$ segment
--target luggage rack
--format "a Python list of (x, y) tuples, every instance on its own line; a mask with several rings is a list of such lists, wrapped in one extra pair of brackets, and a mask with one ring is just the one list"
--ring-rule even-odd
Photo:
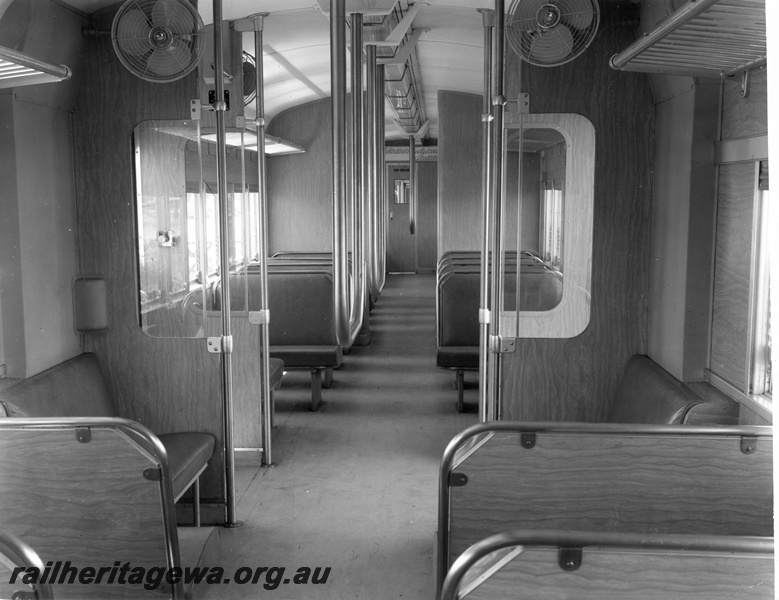
[(24, 54), (0, 45), (0, 89), (68, 80), (73, 72), (65, 65), (52, 65), (28, 56)]
[(749, 70), (766, 65), (766, 33), (765, 0), (693, 0), (688, 2), (626, 49), (611, 58), (610, 65), (614, 70), (720, 78), (742, 74), (742, 95), (746, 96)]

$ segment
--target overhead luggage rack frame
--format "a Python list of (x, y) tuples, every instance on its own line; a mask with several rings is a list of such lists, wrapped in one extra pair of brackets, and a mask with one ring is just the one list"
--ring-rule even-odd
[(611, 58), (610, 65), (614, 70), (706, 77), (731, 77), (739, 73), (743, 73), (766, 63), (766, 33), (765, 0), (691, 0), (626, 49)]
[(73, 72), (65, 65), (52, 65), (5, 47), (0, 46), (0, 89), (68, 80)]

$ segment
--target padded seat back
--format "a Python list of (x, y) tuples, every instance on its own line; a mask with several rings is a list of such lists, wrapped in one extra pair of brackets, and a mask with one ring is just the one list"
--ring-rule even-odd
[(672, 424), (682, 424), (688, 412), (695, 406), (702, 403), (702, 399), (694, 394), (668, 372), (644, 355), (635, 355), (630, 359), (625, 373), (616, 392), (612, 406), (606, 422), (617, 423)]
[(111, 417), (118, 416), (111, 400), (95, 354), (84, 353), (23, 381), (12, 387), (0, 392), (0, 416), (18, 417)]

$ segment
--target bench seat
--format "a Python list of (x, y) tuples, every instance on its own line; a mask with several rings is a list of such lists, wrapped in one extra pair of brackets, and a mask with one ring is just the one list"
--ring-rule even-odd
[[(0, 393), (0, 417), (27, 418), (52, 417), (119, 417), (112, 402), (96, 356), (92, 353), (84, 353), (31, 377)], [(215, 443), (214, 435), (202, 432), (179, 432), (163, 434), (158, 436), (165, 447), (172, 475), (174, 497), (178, 500), (198, 479), (213, 454)]]

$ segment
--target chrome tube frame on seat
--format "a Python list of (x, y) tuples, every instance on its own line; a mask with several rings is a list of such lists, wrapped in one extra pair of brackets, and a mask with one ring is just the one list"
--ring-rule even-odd
[(774, 539), (766, 537), (666, 534), (624, 533), (545, 530), (528, 530), (524, 531), (509, 531), (493, 535), (473, 545), (455, 561), (444, 582), (438, 600), (456, 600), (461, 597), (459, 587), (469, 570), (492, 553), (513, 548), (519, 551), (535, 546), (551, 547), (557, 549), (611, 548), (628, 552), (646, 550), (670, 552), (713, 552), (724, 555), (741, 554), (772, 556), (774, 552)]
[[(45, 566), (37, 552), (20, 538), (8, 530), (0, 526), (0, 554), (18, 567), (31, 568), (37, 569), (39, 573), (43, 573)], [(32, 585), (35, 600), (48, 600), (53, 599), (51, 587), (48, 583), (41, 583), (37, 582)], [(24, 596), (18, 595), (19, 599)], [(18, 594), (14, 594), (15, 599)]]
[[(74, 417), (72, 418), (14, 418), (0, 419), (0, 430), (37, 429), (52, 430), (50, 429), (100, 428), (116, 430), (125, 437), (138, 445), (157, 463), (159, 470), (159, 484), (162, 513), (162, 523), (165, 542), (165, 549), (168, 571), (174, 568), (181, 568), (180, 551), (177, 528), (175, 501), (172, 489), (172, 478), (168, 461), (167, 451), (157, 436), (150, 430), (139, 423), (128, 419), (113, 417)], [(173, 600), (181, 600), (185, 598), (183, 583), (179, 580), (172, 584)]]

